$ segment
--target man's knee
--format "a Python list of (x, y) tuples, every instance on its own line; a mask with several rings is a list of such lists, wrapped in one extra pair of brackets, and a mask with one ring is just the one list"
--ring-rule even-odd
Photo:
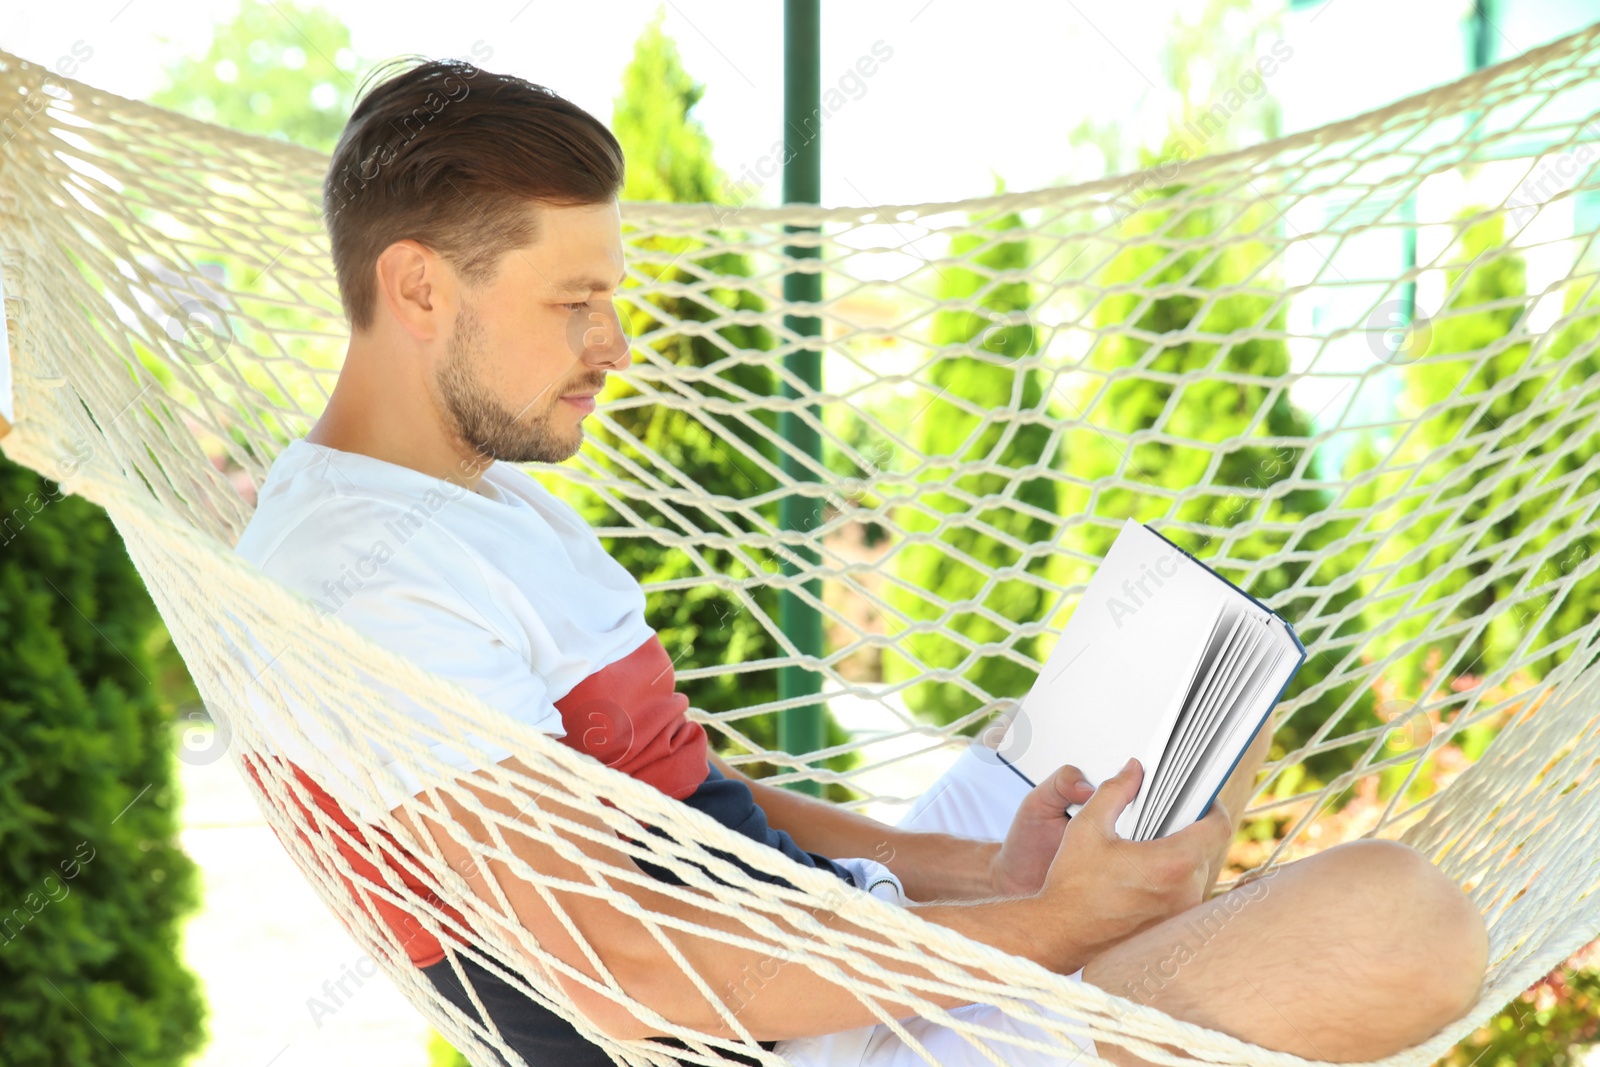
[(1372, 925), (1365, 939), (1380, 962), (1373, 977), (1415, 1003), (1419, 998), (1441, 1025), (1462, 1015), (1476, 1002), (1487, 966), (1489, 946), (1484, 918), (1469, 896), (1420, 852), (1399, 842), (1365, 839), (1334, 847), (1315, 857), (1325, 874), (1335, 878), (1362, 922)]
[[(1083, 981), (1184, 1019), (1277, 1049), (1312, 1058), (1346, 1061), (1375, 1059), (1422, 1041), (1464, 1014), (1477, 999), (1488, 952), (1482, 917), (1468, 896), (1415, 849), (1390, 841), (1364, 840), (1343, 844), (1264, 873), (1256, 880), (1140, 933), (1096, 958), (1084, 969)], [(1188, 956), (1173, 957), (1173, 945), (1202, 941)], [(1180, 975), (1167, 965), (1174, 959), (1183, 964)]]

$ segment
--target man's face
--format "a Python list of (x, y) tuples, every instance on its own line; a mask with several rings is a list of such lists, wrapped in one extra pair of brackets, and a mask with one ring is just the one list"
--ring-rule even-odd
[(614, 200), (599, 205), (565, 206), (537, 205), (539, 237), (531, 245), (503, 254), (494, 281), (482, 286), (461, 288), (461, 306), (433, 385), (448, 429), (475, 452), (509, 462), (560, 462), (575, 454), (583, 440), (581, 421), (593, 410), (607, 371), (630, 366), (629, 345), (611, 302), (624, 268), (619, 207)]

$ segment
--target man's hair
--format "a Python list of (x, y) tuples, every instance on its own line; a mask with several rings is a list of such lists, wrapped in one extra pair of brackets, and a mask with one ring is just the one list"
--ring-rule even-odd
[(530, 202), (563, 205), (599, 204), (618, 197), (624, 181), (624, 157), (616, 137), (588, 112), (546, 88), (514, 76), (490, 73), (462, 60), (421, 60), (412, 56), (378, 68), (368, 82), (399, 65), (402, 71), (377, 82), (357, 103), (333, 153), (325, 181), (323, 207), (339, 291), (347, 318), (357, 331), (372, 325), (377, 296), (374, 266), (381, 252), (396, 240), (413, 239), (438, 253), (472, 285), (492, 281), (497, 260), (505, 251), (534, 242), (539, 232)]

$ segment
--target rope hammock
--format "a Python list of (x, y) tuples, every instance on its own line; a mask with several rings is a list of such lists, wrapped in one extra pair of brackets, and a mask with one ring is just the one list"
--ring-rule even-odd
[[(1428, 1064), (1600, 932), (1597, 775), (1600, 416), (1593, 226), (1600, 26), (1372, 113), (1259, 146), (1089, 183), (947, 203), (838, 208), (625, 203), (633, 366), (569, 463), (528, 472), (591, 515), (614, 546), (652, 546), (662, 569), (641, 577), (652, 606), (712, 597), (759, 639), (758, 652), (679, 671), (699, 720), (734, 764), (817, 783), (845, 802), (891, 812), (1032, 678), (1123, 518), (1149, 522), (1295, 623), (1310, 658), (1277, 712), (1274, 752), (1247, 817), (1274, 821), (1264, 865), (1367, 834), (1407, 841), (1466, 890), (1488, 920), (1492, 961), (1479, 1004), (1447, 1030), (1383, 1063)], [(493, 829), (497, 847), (461, 843), (530, 882), (587, 949), (555, 894), (587, 894), (628, 910), (634, 885), (707, 909), (716, 928), (631, 909), (662, 946), (699, 931), (835, 980), (921, 1052), (886, 1004), (910, 1004), (1005, 1063), (1021, 1042), (1071, 1060), (1081, 1034), (1161, 1063), (1302, 1064), (1011, 957), (788, 859), (560, 741), (497, 714), (462, 687), (397, 656), (231, 554), (272, 459), (316, 420), (335, 382), (346, 336), (318, 210), (326, 157), (119, 98), (0, 52), (0, 262), (14, 402), (4, 452), (108, 510), (259, 807), (318, 894), (425, 1016), (475, 1063), (523, 1062), (419, 977), (385, 914), (395, 908), (574, 1024), (624, 1064), (787, 1062), (754, 1040), (705, 975), (683, 973), (723, 1014), (723, 1038), (683, 1029), (630, 1000), (591, 950), (589, 972), (548, 952), (384, 807), (400, 781), (371, 756), (374, 741), (426, 785), (434, 806), (451, 794)], [(514, 751), (546, 782), (534, 802), (501, 767), (483, 784), (526, 812), (514, 821), (461, 792), (436, 750), (468, 736)], [(566, 880), (519, 862), (500, 833), (508, 825), (571, 858), (590, 829), (560, 814), (557, 803), (613, 828), (609, 843), (682, 884), (599, 862)], [(782, 666), (813, 672), (845, 729), (805, 756), (777, 751), (770, 723), (811, 701), (756, 686)], [(574, 1009), (555, 974), (616, 997), (684, 1045), (609, 1040)], [(949, 992), (994, 1005), (1052, 1036), (1044, 1045), (955, 1015), (926, 999)], [(777, 623), (779, 589), (816, 607), (828, 637), (823, 655), (807, 654)], [(388, 708), (374, 679), (399, 687), (438, 718), (436, 729)], [(820, 302), (786, 303), (782, 276), (821, 271)], [(821, 390), (783, 368), (785, 353), (822, 351)], [(809, 530), (782, 530), (776, 503), (794, 495), (815, 511)], [(787, 411), (821, 440), (821, 460), (776, 431)], [(727, 485), (707, 486), (688, 443), (721, 462)], [(317, 789), (363, 801), (342, 820), (318, 800)], [(890, 946), (838, 931), (819, 915), (877, 930)], [(869, 948), (918, 969), (911, 978), (864, 959)], [(820, 318), (820, 342), (794, 328), (793, 315)], [(1370, 816), (1329, 822), (1354, 797)], [(717, 693), (764, 697), (707, 710)]]

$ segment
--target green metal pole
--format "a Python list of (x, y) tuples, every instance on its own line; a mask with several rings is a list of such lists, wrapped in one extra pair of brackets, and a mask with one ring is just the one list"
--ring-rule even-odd
[[(821, 190), (820, 31), (820, 0), (785, 0), (784, 45), (784, 99), (786, 152), (783, 167), (783, 198), (785, 203), (819, 203)], [(824, 646), (820, 611), (787, 588), (780, 593), (778, 622), (802, 655), (820, 657)], [(778, 747), (798, 755), (824, 748), (826, 713), (820, 700), (779, 713)], [(781, 412), (778, 430), (793, 452), (815, 459), (820, 456), (820, 435), (795, 412)], [(804, 533), (818, 526), (818, 499), (792, 494), (780, 500), (779, 529)], [(784, 355), (784, 368), (813, 393), (821, 386), (821, 347), (810, 346)], [(778, 686), (780, 700), (821, 693), (821, 676), (817, 671), (792, 666), (780, 668)], [(791, 273), (784, 276), (785, 301), (819, 302), (823, 293), (821, 274)], [(784, 575), (801, 573), (800, 559), (815, 565), (819, 556), (809, 544), (781, 553)], [(820, 337), (820, 319), (814, 316), (785, 315), (785, 329), (801, 337)], [(793, 481), (815, 480), (815, 472), (787, 450), (781, 458), (781, 470)], [(820, 248), (786, 247), (790, 257), (820, 258)], [(790, 783), (795, 790), (817, 795), (821, 789), (812, 781)], [(805, 590), (820, 601), (821, 580), (813, 579), (804, 583)], [(785, 399), (802, 395), (787, 380), (782, 386)], [(786, 226), (786, 232), (814, 231), (818, 228)]]
[(1493, 0), (1474, 0), (1468, 23), (1468, 58), (1470, 69), (1475, 72), (1483, 69), (1490, 65), (1494, 50), (1492, 12)]
[[(1471, 10), (1465, 22), (1468, 70), (1476, 72), (1489, 66), (1495, 50), (1493, 16), (1494, 0), (1473, 0)], [(1467, 161), (1476, 161), (1477, 149), (1475, 142), (1484, 136), (1482, 125), (1483, 111), (1473, 108), (1464, 117), (1467, 123), (1466, 138), (1472, 147), (1467, 156)]]

